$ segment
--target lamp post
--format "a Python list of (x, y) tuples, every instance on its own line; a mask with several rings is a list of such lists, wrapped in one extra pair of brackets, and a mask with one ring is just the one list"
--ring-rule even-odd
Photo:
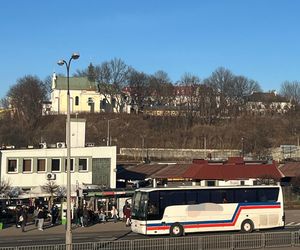
[(244, 137), (241, 138), (242, 146), (242, 157), (244, 157)]
[(111, 145), (110, 134), (110, 121), (118, 120), (120, 118), (116, 118), (112, 119), (108, 119), (107, 122), (107, 146), (110, 146)]
[(61, 60), (56, 63), (61, 66), (65, 65), (67, 70), (67, 123), (66, 132), (67, 154), (67, 212), (66, 233), (66, 249), (71, 250), (72, 248), (72, 241), (71, 220), (71, 178), (70, 165), (71, 143), (70, 132), (71, 128), (70, 121), (70, 100), (69, 79), (69, 75), (70, 65), (72, 60), (76, 60), (81, 56), (77, 53), (73, 53), (71, 57), (67, 63), (65, 60)]

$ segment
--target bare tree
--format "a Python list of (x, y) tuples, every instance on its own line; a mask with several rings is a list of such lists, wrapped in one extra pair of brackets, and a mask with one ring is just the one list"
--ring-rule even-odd
[(196, 98), (197, 102), (196, 101), (197, 109), (196, 107), (197, 113), (197, 117), (201, 122), (202, 124), (206, 124), (210, 125), (213, 123), (217, 116), (217, 96), (213, 89), (210, 87), (204, 84), (199, 84), (197, 90), (197, 94)]
[(200, 84), (200, 80), (198, 76), (193, 75), (189, 73), (185, 73), (181, 78), (179, 82), (178, 83), (176, 97), (176, 101), (180, 108), (180, 116), (185, 116), (186, 118), (186, 129), (192, 126), (197, 113), (197, 101), (198, 103), (197, 91)]
[(106, 108), (107, 111), (113, 111), (114, 107), (118, 111), (122, 112), (122, 108), (124, 105), (124, 89), (128, 84), (128, 78), (132, 68), (128, 66), (125, 62), (118, 58), (111, 59), (113, 60), (103, 62), (101, 65), (94, 66), (91, 62), (87, 69), (81, 70), (77, 70), (74, 76), (81, 77), (87, 77), (92, 82), (97, 82), (98, 90), (100, 94), (104, 95), (106, 104), (110, 108)]
[(66, 197), (67, 191), (66, 187), (62, 186), (59, 186), (56, 191), (56, 194), (59, 199), (61, 199), (65, 197)]
[(4, 197), (8, 196), (8, 194), (11, 189), (11, 185), (9, 181), (5, 179), (2, 179), (0, 182), (0, 197)]
[(97, 79), (99, 92), (104, 95), (107, 102), (114, 108), (114, 105), (117, 110), (123, 111), (119, 109), (123, 106), (124, 99), (122, 98), (124, 89), (128, 84), (128, 78), (130, 73), (132, 69), (127, 65), (120, 59), (116, 58), (108, 62), (104, 62), (97, 70)]
[(44, 83), (41, 80), (34, 76), (25, 76), (17, 81), (16, 85), (12, 86), (9, 91), (7, 95), (7, 99), (10, 107), (14, 115), (20, 122), (23, 127), (28, 128), (33, 128), (36, 126), (42, 115), (42, 108), (43, 102), (47, 96), (47, 90)]
[(300, 83), (299, 81), (295, 81), (289, 82), (290, 81), (285, 81), (285, 82), (281, 84), (280, 94), (290, 100), (296, 102), (294, 103), (300, 104)]
[(151, 96), (152, 104), (155, 105), (160, 105), (169, 106), (173, 105), (174, 99), (174, 87), (169, 78), (167, 73), (163, 71), (157, 71), (155, 74), (149, 77), (149, 86), (150, 90), (149, 91)]
[(243, 102), (243, 97), (250, 94), (254, 91), (260, 91), (261, 89), (258, 83), (243, 76), (236, 76), (229, 70), (221, 67), (214, 71), (210, 77), (204, 80), (204, 83), (208, 86), (212, 87), (218, 95), (219, 101), (219, 115), (222, 117), (229, 117), (234, 116), (234, 117), (238, 116), (242, 108)]
[(153, 101), (149, 100), (150, 96), (149, 87), (149, 78), (145, 73), (132, 70), (129, 77), (128, 81), (129, 83), (130, 93), (132, 101), (132, 104), (137, 106), (137, 111), (139, 111), (143, 109), (144, 104), (146, 104)]
[(55, 194), (57, 193), (59, 186), (55, 181), (51, 181), (49, 180), (46, 184), (42, 186), (42, 188), (45, 192), (50, 194), (49, 207), (51, 207), (53, 203), (54, 195)]

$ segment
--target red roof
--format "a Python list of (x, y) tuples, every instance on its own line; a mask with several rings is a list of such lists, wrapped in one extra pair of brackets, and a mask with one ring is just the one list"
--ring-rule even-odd
[(246, 163), (240, 158), (229, 158), (228, 162), (222, 163), (210, 163), (206, 161), (199, 162), (199, 160), (194, 162), (187, 170), (183, 175), (184, 178), (187, 178), (203, 180), (229, 180), (242, 179), (257, 178), (268, 177), (273, 178), (278, 180), (284, 176), (278, 168), (276, 163), (274, 161), (271, 163)]
[(163, 164), (153, 163), (149, 164), (147, 164), (132, 166), (126, 166), (118, 167), (117, 176), (118, 179), (143, 179), (147, 178), (170, 179), (182, 178), (183, 173), (187, 170), (190, 165), (191, 164), (171, 164), (165, 163)]
[(152, 174), (151, 177), (154, 178), (170, 179), (183, 178), (182, 176), (186, 171), (189, 168), (190, 164), (168, 164), (166, 165), (158, 171)]
[(279, 167), (281, 172), (287, 177), (293, 177), (300, 176), (300, 162), (289, 162)]

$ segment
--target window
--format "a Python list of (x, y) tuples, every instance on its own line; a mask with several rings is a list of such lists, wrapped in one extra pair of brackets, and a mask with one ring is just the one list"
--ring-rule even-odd
[(94, 103), (93, 99), (94, 98), (90, 97), (88, 99), (88, 105), (90, 105)]
[(211, 197), (211, 202), (214, 203), (223, 203), (223, 199), (221, 190), (212, 190), (210, 191)]
[(216, 181), (208, 180), (207, 182), (207, 186), (216, 186)]
[(75, 98), (75, 105), (78, 106), (79, 104), (79, 97), (77, 95)]
[(278, 196), (279, 190), (278, 188), (267, 188), (265, 189), (258, 189), (258, 200), (262, 202), (274, 202), (278, 200)]
[(15, 159), (9, 159), (8, 162), (8, 170), (7, 168), (8, 173), (17, 172), (17, 160)]
[(197, 201), (197, 190), (187, 190), (186, 193), (186, 204), (195, 204), (199, 203)]
[(235, 191), (236, 202), (255, 202), (257, 201), (256, 196), (256, 189), (240, 189), (236, 190)]
[[(74, 171), (74, 159), (70, 159), (70, 171)], [(65, 159), (65, 171), (67, 171), (67, 159)]]
[(23, 170), (22, 168), (23, 172), (31, 172), (32, 170), (32, 160), (30, 159), (23, 159)]
[(209, 190), (199, 190), (197, 191), (198, 197), (198, 203), (206, 203), (210, 201), (209, 196)]
[(100, 101), (100, 109), (106, 109), (107, 104), (107, 100), (106, 99), (102, 99), (104, 100)]
[(185, 203), (185, 191), (181, 190), (171, 190), (167, 191), (161, 191), (160, 194), (160, 212), (163, 214), (164, 211), (167, 206), (178, 205), (184, 205)]
[(51, 171), (54, 172), (60, 171), (60, 159), (52, 159), (51, 162)]
[(154, 191), (156, 192), (150, 192), (149, 194), (149, 198), (147, 206), (147, 219), (153, 219), (151, 220), (157, 219), (157, 220), (162, 218), (162, 216), (160, 216), (159, 209), (159, 195), (158, 191)]
[(116, 106), (116, 99), (114, 97), (111, 102), (113, 108), (117, 107)]
[(37, 171), (40, 172), (45, 172), (46, 170), (46, 159), (37, 159)]
[(87, 165), (87, 159), (80, 158), (79, 161), (79, 171), (87, 171), (88, 170)]

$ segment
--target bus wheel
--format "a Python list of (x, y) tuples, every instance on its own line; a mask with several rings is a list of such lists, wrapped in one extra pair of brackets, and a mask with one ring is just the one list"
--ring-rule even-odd
[(183, 235), (184, 231), (183, 226), (178, 223), (176, 223), (172, 225), (170, 229), (170, 235), (173, 237), (178, 237)]
[(245, 219), (241, 225), (241, 231), (245, 233), (251, 233), (254, 229), (254, 225), (252, 221), (248, 219), (246, 221)]

